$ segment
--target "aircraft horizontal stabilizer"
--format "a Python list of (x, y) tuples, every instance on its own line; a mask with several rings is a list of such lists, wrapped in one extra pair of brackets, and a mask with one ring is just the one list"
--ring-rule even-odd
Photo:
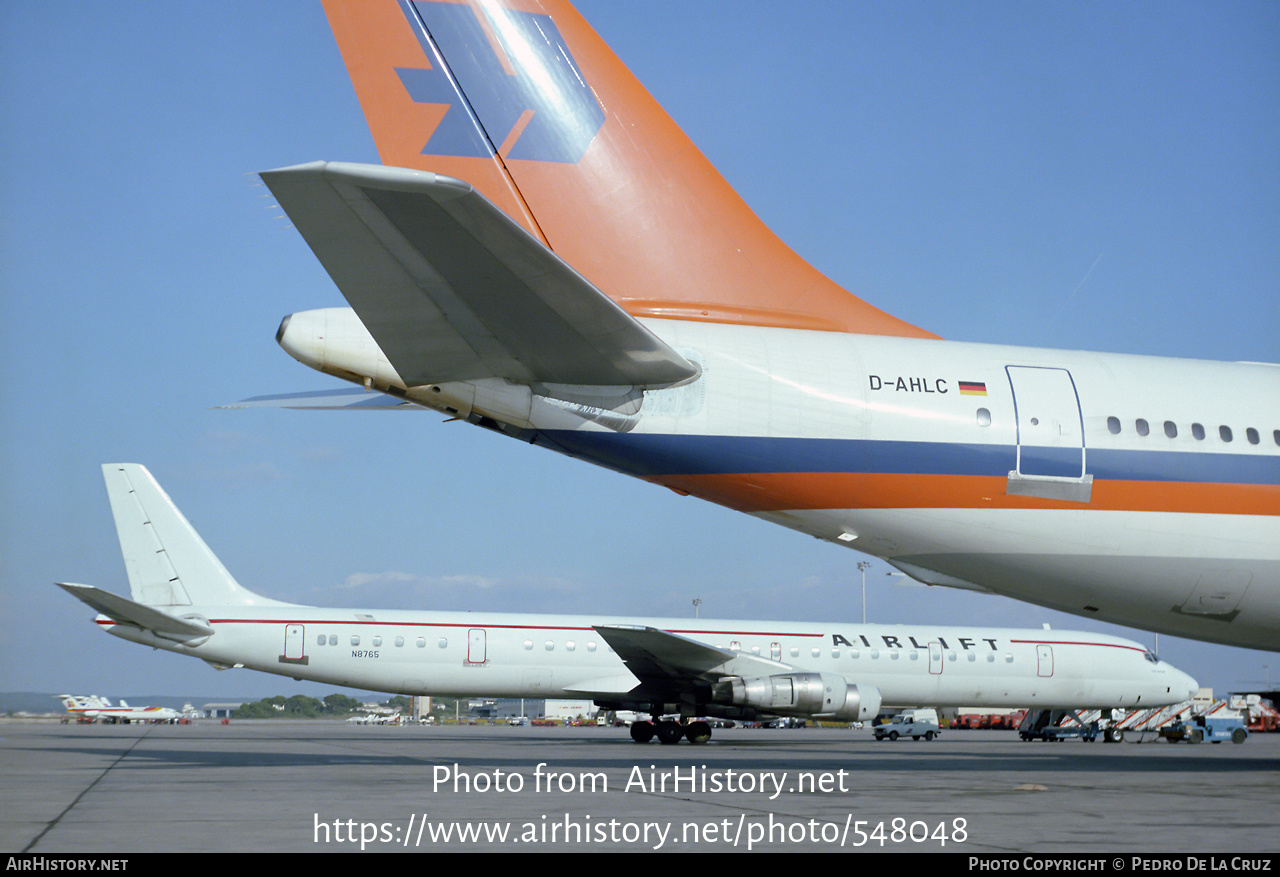
[(679, 681), (709, 681), (731, 675), (771, 674), (791, 668), (787, 665), (762, 658), (704, 644), (688, 638), (650, 627), (611, 626), (597, 625), (595, 629), (637, 678), (647, 684), (668, 684)]
[(429, 172), (373, 165), (315, 162), (260, 174), (407, 387), (491, 377), (529, 383), (659, 388), (695, 377), (698, 370), (467, 183)]
[(367, 391), (356, 388), (268, 395), (253, 397), (218, 407), (228, 409), (255, 408), (279, 408), (321, 410), (400, 410), (421, 411), (422, 407), (410, 401), (387, 394)]
[(58, 586), (99, 612), (121, 623), (130, 624), (169, 639), (182, 640), (209, 636), (215, 631), (207, 625), (191, 619), (175, 617), (151, 607), (137, 603), (104, 590), (91, 586), (58, 582)]

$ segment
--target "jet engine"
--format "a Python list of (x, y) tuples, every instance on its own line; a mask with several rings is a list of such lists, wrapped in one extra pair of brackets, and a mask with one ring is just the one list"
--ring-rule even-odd
[(754, 708), (763, 712), (780, 715), (849, 721), (869, 720), (875, 717), (881, 707), (881, 696), (877, 687), (851, 685), (841, 675), (832, 673), (798, 672), (745, 679), (741, 677), (727, 677), (713, 685), (714, 702)]

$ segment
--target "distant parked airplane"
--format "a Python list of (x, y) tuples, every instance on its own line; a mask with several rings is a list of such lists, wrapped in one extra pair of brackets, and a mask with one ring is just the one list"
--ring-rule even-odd
[(131, 707), (122, 699), (118, 705), (112, 705), (110, 701), (96, 695), (86, 696), (64, 695), (59, 696), (67, 712), (76, 716), (108, 723), (151, 722), (176, 722), (181, 715), (175, 709), (161, 707)]

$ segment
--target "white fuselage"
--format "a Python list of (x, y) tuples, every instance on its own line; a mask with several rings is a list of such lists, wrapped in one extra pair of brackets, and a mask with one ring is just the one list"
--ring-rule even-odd
[[(644, 325), (702, 370), (696, 382), (643, 394), (643, 402), (591, 388), (556, 399), (499, 378), (414, 387), (398, 394), (426, 406), (502, 428), (507, 433), (880, 557), (925, 583), (991, 591), (1079, 615), (1176, 635), (1280, 651), (1280, 367), (683, 321), (646, 320)], [(374, 375), (374, 388), (396, 387), (395, 373), (351, 310), (332, 309), (300, 314), (281, 343), (306, 364), (350, 380)], [(300, 316), (324, 315), (329, 329), (322, 341)]]
[(100, 616), (97, 623), (122, 638), (213, 662), (345, 686), (400, 693), (508, 697), (589, 697), (617, 708), (649, 709), (653, 704), (624, 663), (595, 628), (607, 625), (651, 627), (750, 657), (757, 676), (797, 670), (838, 674), (850, 683), (877, 688), (885, 705), (1099, 708), (1170, 704), (1186, 699), (1198, 690), (1192, 677), (1156, 659), (1137, 643), (1108, 635), (1065, 631), (955, 628), (818, 623), (652, 619), (325, 609), (302, 607), (195, 607), (181, 607), (183, 617), (200, 616), (215, 632), (187, 646)]
[[(1280, 650), (1280, 367), (865, 336), (668, 323), (659, 330), (674, 347), (705, 352), (705, 404), (699, 415), (643, 416), (632, 433), (800, 439), (771, 450), (780, 457), (757, 464), (723, 466), (692, 479), (649, 477), (741, 508), (762, 517), (885, 558), (925, 582), (982, 588), (1081, 615), (1189, 637)], [(982, 384), (981, 390), (961, 392), (961, 382)], [(773, 484), (758, 476), (777, 472)]]

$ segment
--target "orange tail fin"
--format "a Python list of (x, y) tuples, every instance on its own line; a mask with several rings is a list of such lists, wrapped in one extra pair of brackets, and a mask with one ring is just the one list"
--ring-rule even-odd
[(927, 337), (935, 336), (889, 315), (843, 290), (795, 254), (761, 222), (570, 4), (558, 0), (461, 3), (432, 0), (325, 0), (327, 15), (385, 165), (428, 170), (468, 181), (634, 316)]

